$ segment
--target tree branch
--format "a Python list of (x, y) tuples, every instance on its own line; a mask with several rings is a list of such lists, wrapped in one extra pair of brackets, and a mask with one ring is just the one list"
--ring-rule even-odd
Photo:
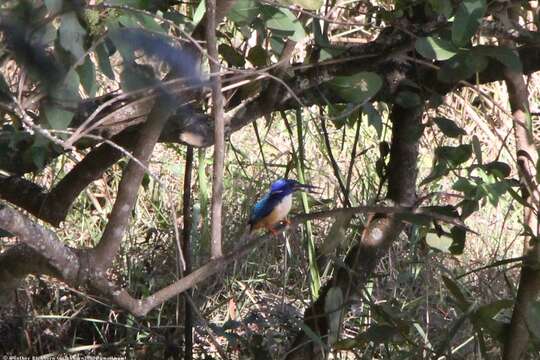
[[(105, 269), (111, 264), (119, 249), (126, 228), (131, 218), (131, 213), (136, 201), (138, 191), (145, 172), (144, 168), (134, 161), (130, 160), (124, 172), (118, 188), (117, 197), (109, 218), (107, 225), (97, 246), (93, 251), (93, 264), (100, 269)], [(154, 147), (168, 118), (173, 108), (172, 102), (168, 95), (164, 94), (157, 101), (145, 124), (142, 129), (133, 154), (143, 165), (147, 166)]]
[[(0, 227), (15, 235), (18, 239), (29, 247), (34, 251), (44, 256), (51, 268), (50, 267), (46, 274), (55, 274), (65, 281), (72, 284), (76, 283), (78, 279), (79, 267), (78, 255), (75, 250), (68, 247), (59, 241), (55, 233), (42, 227), (35, 223), (19, 212), (0, 203)], [(5, 271), (5, 266), (10, 265), (3, 263), (2, 267)], [(4, 260), (9, 259), (7, 256)]]
[(212, 91), (212, 113), (214, 120), (214, 157), (212, 187), (212, 202), (211, 211), (212, 215), (211, 232), (211, 257), (215, 259), (222, 256), (222, 212), (223, 182), (225, 151), (225, 134), (224, 103), (223, 96), (221, 92), (221, 85), (219, 57), (217, 46), (216, 31), (216, 0), (206, 0), (206, 27), (207, 49), (209, 56), (209, 60), (211, 73)]
[[(28, 264), (13, 272), (9, 267), (14, 256), (23, 254), (22, 250), (0, 255), (0, 280), (6, 280), (7, 283), (0, 281), (0, 288), (6, 288), (13, 285), (15, 278), (11, 273), (21, 277), (29, 273), (40, 274), (43, 269), (45, 274), (53, 276), (72, 286), (79, 288), (85, 284), (89, 284), (102, 294), (110, 297), (113, 302), (137, 316), (143, 316), (157, 306), (179, 294), (191, 288), (200, 282), (225, 269), (227, 265), (239, 259), (245, 259), (251, 250), (274, 238), (271, 234), (256, 237), (250, 236), (240, 238), (235, 242), (242, 244), (226, 255), (218, 259), (214, 259), (190, 274), (150, 296), (143, 299), (136, 299), (130, 296), (126, 290), (119, 289), (116, 285), (106, 280), (104, 272), (91, 265), (89, 254), (90, 250), (74, 250), (65, 245), (55, 234), (42, 226), (32, 221), (16, 210), (0, 204), (0, 227), (12, 232), (22, 242), (45, 259), (46, 264), (41, 260), (31, 257), (32, 253), (19, 259), (23, 263), (37, 262), (36, 266)], [(389, 214), (414, 213), (429, 216), (433, 215), (443, 221), (453, 221), (442, 215), (432, 214), (421, 209), (416, 210), (399, 207), (361, 206), (352, 208), (345, 208), (300, 215), (293, 218), (290, 226), (282, 226), (277, 229), (281, 231), (310, 220), (354, 214), (376, 212)], [(367, 246), (372, 245), (381, 240), (380, 234), (373, 230), (370, 240), (366, 241)]]
[[(510, 325), (510, 330), (506, 339), (503, 351), (503, 360), (520, 360), (526, 352), (529, 341), (529, 321), (534, 318), (531, 315), (532, 308), (540, 291), (540, 246), (534, 237), (538, 235), (539, 222), (537, 213), (540, 208), (538, 201), (540, 193), (536, 181), (536, 166), (538, 159), (538, 154), (531, 135), (526, 126), (529, 109), (528, 93), (523, 74), (509, 69), (504, 69), (504, 75), (513, 117), (513, 124), (516, 143), (518, 172), (521, 183), (521, 194), (523, 201), (529, 205), (523, 208), (523, 221), (534, 234), (524, 236), (523, 254), (526, 258), (522, 267), (517, 295)], [(514, 48), (516, 44), (511, 40), (504, 41), (508, 47)], [(515, 21), (519, 14), (514, 14)]]
[(18, 285), (20, 280), (31, 274), (38, 275), (47, 275), (55, 277), (60, 277), (59, 273), (55, 268), (51, 266), (47, 258), (40, 252), (35, 250), (26, 244), (23, 243), (12, 246), (8, 248), (0, 254), (0, 298), (7, 296), (9, 291), (15, 289)]
[[(193, 147), (187, 145), (187, 151), (186, 155), (184, 176), (183, 197), (183, 209), (182, 250), (185, 262), (185, 268), (184, 275), (189, 275), (192, 271), (192, 257), (191, 236), (192, 226), (191, 203), (191, 187), (193, 167)], [(188, 290), (184, 300), (184, 358), (187, 360), (191, 360), (193, 357), (193, 310), (188, 298), (192, 298), (192, 290)]]

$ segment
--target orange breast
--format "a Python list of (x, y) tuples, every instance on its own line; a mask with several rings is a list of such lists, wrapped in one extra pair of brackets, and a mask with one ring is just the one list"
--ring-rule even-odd
[(286, 217), (290, 210), (292, 206), (292, 195), (288, 195), (282, 199), (282, 201), (275, 206), (271, 213), (254, 224), (253, 229), (257, 229), (265, 227), (270, 227), (278, 223)]

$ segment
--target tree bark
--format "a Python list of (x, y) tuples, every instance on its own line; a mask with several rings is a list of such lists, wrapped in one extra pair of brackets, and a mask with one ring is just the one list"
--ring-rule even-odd
[[(511, 320), (510, 329), (504, 345), (503, 360), (519, 360), (525, 355), (530, 338), (528, 322), (536, 319), (531, 313), (533, 305), (537, 298), (540, 291), (540, 246), (534, 238), (539, 235), (539, 225), (538, 212), (540, 205), (538, 201), (540, 194), (536, 177), (536, 165), (538, 161), (538, 152), (535, 147), (531, 132), (527, 127), (529, 109), (528, 92), (523, 73), (509, 69), (505, 69), (504, 74), (505, 81), (508, 91), (513, 120), (513, 125), (516, 145), (518, 173), (520, 178), (522, 199), (528, 206), (523, 208), (523, 222), (533, 233), (524, 235), (523, 253), (526, 258), (521, 269), (518, 291)], [(505, 45), (515, 49), (515, 43), (507, 41)]]
[[(360, 298), (359, 294), (372, 274), (380, 259), (384, 256), (391, 245), (398, 237), (403, 228), (403, 224), (398, 215), (383, 216), (375, 214), (367, 226), (358, 244), (351, 249), (345, 259), (345, 267), (339, 267), (331, 281), (323, 288), (319, 297), (304, 313), (304, 323), (324, 342), (329, 332), (327, 313), (327, 296), (331, 288), (339, 288), (345, 299), (344, 304), (348, 303), (351, 297)], [(394, 105), (391, 114), (391, 118), (393, 126), (389, 168), (389, 172), (394, 172), (389, 178), (389, 185), (388, 198), (400, 206), (413, 206), (416, 199), (416, 189), (418, 142), (419, 137), (411, 137), (410, 133), (418, 133), (418, 129), (421, 124), (421, 107), (407, 108)], [(316, 345), (310, 335), (302, 330), (296, 337), (287, 359), (322, 359), (324, 350)]]

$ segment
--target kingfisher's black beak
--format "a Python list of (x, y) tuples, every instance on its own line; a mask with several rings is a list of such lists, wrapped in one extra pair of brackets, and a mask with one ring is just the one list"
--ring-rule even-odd
[(318, 187), (313, 185), (307, 184), (296, 183), (293, 188), (293, 190), (298, 191), (303, 191), (311, 193), (317, 193), (316, 189), (317, 190), (321, 188)]

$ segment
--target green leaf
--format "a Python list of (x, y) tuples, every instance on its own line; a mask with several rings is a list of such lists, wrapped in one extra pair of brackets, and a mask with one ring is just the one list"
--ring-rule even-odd
[(463, 144), (458, 146), (444, 146), (438, 147), (435, 151), (435, 155), (437, 159), (444, 160), (448, 161), (451, 165), (456, 166), (465, 162), (471, 157), (472, 153), (472, 146), (468, 144)]
[(461, 177), (453, 184), (452, 189), (456, 191), (462, 192), (468, 197), (474, 197), (475, 192), (476, 194), (477, 185), (469, 180), (469, 179), (462, 177)]
[(58, 130), (63, 130), (67, 129), (73, 117), (73, 112), (67, 111), (56, 106), (48, 104), (44, 106), (44, 113), (50, 128)]
[(154, 17), (144, 14), (137, 13), (135, 16), (138, 20), (139, 23), (145, 28), (152, 31), (159, 33), (165, 33), (165, 29), (158, 23)]
[(485, 183), (479, 185), (478, 188), (482, 194), (484, 194), (493, 206), (497, 206), (500, 199), (508, 190), (510, 186), (508, 181), (500, 181), (496, 182), (487, 184)]
[[(164, 18), (173, 22), (177, 25), (187, 27), (189, 27), (190, 30), (188, 32), (192, 31), (191, 26), (192, 28), (192, 21), (190, 18), (183, 14), (177, 11), (170, 9), (163, 16)], [(163, 25), (168, 26), (166, 23)], [(185, 29), (188, 30), (187, 28)]]
[(267, 19), (266, 24), (267, 28), (271, 29), (274, 35), (275, 36), (286, 37), (297, 42), (303, 40), (307, 35), (302, 24), (295, 16), (292, 12), (287, 9), (277, 9), (265, 7), (265, 14)]
[(339, 48), (327, 46), (328, 47), (322, 47), (320, 51), (319, 58), (320, 62), (321, 61), (332, 59), (337, 57), (342, 54), (346, 52), (346, 48)]
[(221, 56), (226, 60), (229, 65), (239, 67), (243, 67), (245, 63), (245, 58), (234, 48), (227, 44), (220, 44), (218, 48), (218, 50)]
[(227, 15), (229, 19), (238, 24), (248, 24), (252, 22), (254, 18), (258, 15), (260, 11), (260, 7), (259, 3), (255, 0), (237, 0)]
[(135, 60), (135, 50), (133, 45), (124, 39), (120, 30), (116, 31), (110, 32), (109, 37), (112, 42), (122, 57), (125, 64), (133, 63)]
[(56, 100), (65, 103), (70, 102), (74, 103), (80, 101), (79, 89), (80, 81), (78, 73), (74, 70), (70, 70), (65, 76), (64, 79), (51, 89), (50, 95)]
[(475, 212), (479, 210), (479, 206), (478, 201), (474, 200), (469, 200), (467, 199), (462, 201), (457, 205), (462, 208), (461, 215), (461, 219), (465, 219), (471, 215)]
[(44, 3), (50, 13), (58, 13), (62, 10), (63, 4), (63, 0), (44, 0)]
[(155, 75), (153, 69), (150, 65), (142, 65), (134, 63), (128, 65), (124, 65), (124, 69), (121, 75), (121, 84), (122, 88), (125, 92), (129, 92), (154, 85), (156, 80)]
[(193, 18), (193, 26), (195, 27), (202, 19), (206, 11), (206, 4), (205, 6), (206, 1), (202, 0), (203, 1), (199, 1), (199, 3), (194, 13)]
[(269, 56), (267, 52), (262, 46), (258, 45), (253, 47), (249, 50), (249, 52), (247, 58), (254, 66), (259, 67), (263, 67), (268, 65), (268, 58)]
[(323, 349), (327, 350), (327, 347), (326, 342), (322, 339), (320, 335), (314, 331), (307, 325), (303, 322), (302, 321), (299, 325), (301, 329), (311, 340), (312, 341)]
[(98, 65), (102, 73), (110, 79), (115, 81), (115, 75), (111, 65), (108, 51), (105, 43), (101, 43), (96, 47), (95, 54), (97, 59)]
[(80, 24), (75, 13), (72, 11), (61, 16), (61, 24), (59, 30), (59, 37), (60, 45), (77, 59), (81, 59), (85, 54), (84, 46), (86, 31)]
[(79, 75), (80, 81), (85, 91), (89, 97), (94, 97), (97, 91), (96, 72), (94, 64), (88, 55), (83, 64), (77, 68), (77, 72)]
[[(511, 311), (513, 304), (513, 300), (504, 299), (498, 300), (491, 303), (480, 306), (472, 315), (472, 320), (483, 328), (487, 330), (488, 333), (496, 339), (501, 341), (504, 339), (505, 327), (510, 324), (511, 315)], [(535, 321), (531, 321), (530, 325), (539, 323)], [(532, 328), (528, 327), (531, 332)], [(528, 318), (533, 319), (533, 316)], [(504, 315), (505, 311), (507, 315)]]
[(46, 162), (48, 154), (48, 150), (47, 146), (33, 144), (30, 149), (30, 154), (33, 162), (37, 169), (39, 170), (43, 169), (46, 164)]
[(301, 22), (300, 21), (296, 21), (295, 24), (295, 29), (294, 33), (290, 36), (288, 36), (289, 39), (296, 42), (300, 42), (301, 41), (307, 37), (307, 34)]
[(490, 174), (500, 178), (504, 178), (508, 177), (511, 173), (511, 167), (507, 164), (503, 162), (498, 161), (494, 161), (489, 163), (482, 166), (483, 169)]
[(340, 129), (344, 126), (347, 125), (351, 126), (355, 124), (358, 119), (360, 115), (360, 110), (353, 104), (348, 103), (346, 104), (339, 103), (335, 104), (328, 104), (328, 114), (330, 117), (330, 119), (336, 128), (336, 129)]
[(273, 9), (269, 13), (272, 15), (267, 19), (266, 24), (267, 28), (274, 30), (293, 33), (295, 30), (295, 25), (294, 23), (298, 21), (292, 12), (287, 9)]
[(436, 162), (431, 171), (429, 175), (421, 181), (420, 186), (427, 184), (440, 178), (448, 174), (449, 170), (445, 162)]
[(137, 28), (139, 25), (136, 15), (137, 14), (133, 14), (129, 13), (130, 14), (123, 14), (121, 15), (117, 18), (118, 22), (126, 28)]
[(372, 126), (376, 131), (379, 138), (381, 138), (383, 129), (383, 122), (382, 118), (380, 114), (371, 103), (367, 102), (369, 103), (364, 104), (362, 108), (363, 112), (367, 115), (368, 125)]
[(410, 91), (404, 90), (406, 91), (400, 91), (397, 95), (395, 99), (395, 102), (399, 105), (404, 108), (413, 108), (421, 105), (422, 101), (420, 97), (417, 93)]
[(429, 3), (434, 11), (448, 19), (451, 17), (453, 11), (452, 4), (450, 0), (428, 0)]
[(522, 72), (522, 64), (517, 52), (507, 47), (499, 46), (477, 46), (472, 49), (473, 57), (475, 53), (481, 56), (486, 56), (495, 59), (511, 70), (518, 72)]
[(286, 5), (296, 5), (308, 10), (319, 10), (323, 3), (323, 0), (278, 0), (279, 3)]
[(476, 32), (486, 11), (486, 0), (463, 0), (461, 3), (456, 13), (452, 29), (452, 41), (458, 46), (464, 46)]
[(466, 135), (466, 131), (461, 128), (453, 121), (447, 118), (442, 117), (438, 117), (434, 119), (435, 123), (443, 133), (445, 135), (449, 137), (456, 138), (463, 135)]
[(446, 287), (450, 292), (460, 308), (463, 312), (468, 309), (470, 305), (470, 303), (461, 287), (457, 282), (452, 279), (448, 277), (443, 275), (442, 278), (444, 283)]
[(58, 33), (57, 29), (50, 22), (34, 30), (31, 34), (31, 42), (34, 43), (44, 45), (52, 45), (55, 40), (56, 40)]
[(434, 37), (419, 37), (416, 41), (415, 46), (416, 50), (423, 56), (428, 59), (443, 61), (451, 58), (457, 54), (458, 50), (452, 42), (440, 38)]
[(476, 135), (473, 135), (472, 140), (472, 145), (475, 156), (478, 164), (482, 164), (482, 154), (480, 141)]
[(338, 76), (327, 83), (342, 99), (355, 103), (363, 103), (371, 98), (381, 89), (383, 81), (380, 76), (372, 72), (362, 72), (348, 76)]
[(471, 78), (476, 73), (478, 73), (484, 70), (488, 64), (487, 57), (478, 55), (479, 54), (474, 55), (469, 51), (465, 51), (460, 53), (443, 63), (440, 70), (437, 73), (438, 80), (448, 83), (454, 83), (461, 80), (465, 80)]
[(508, 188), (507, 190), (508, 192), (512, 197), (515, 200), (520, 204), (525, 207), (529, 207), (531, 205), (528, 203), (523, 198), (518, 192), (511, 188)]
[(270, 45), (275, 54), (279, 56), (282, 52), (284, 48), (285, 42), (283, 38), (278, 36), (271, 36), (270, 39)]
[(321, 27), (321, 23), (318, 21), (313, 21), (312, 24), (312, 30), (315, 42), (316, 45), (320, 47), (326, 47), (330, 46), (330, 43), (327, 34), (323, 33), (323, 31)]
[(429, 100), (428, 104), (429, 108), (435, 109), (440, 106), (444, 104), (444, 97), (440, 94), (436, 93), (432, 93), (429, 97), (428, 102)]
[(450, 252), (454, 255), (458, 255), (462, 254), (464, 249), (466, 237), (466, 230), (461, 227), (455, 226), (451, 229), (451, 233), (452, 243), (449, 249)]

